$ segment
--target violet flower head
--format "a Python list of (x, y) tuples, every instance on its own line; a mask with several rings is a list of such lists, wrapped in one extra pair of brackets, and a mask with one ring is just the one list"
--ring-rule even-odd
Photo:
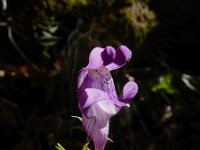
[(113, 79), (110, 71), (118, 69), (126, 64), (132, 57), (132, 53), (126, 46), (122, 45), (116, 50), (110, 46), (104, 47), (106, 48), (97, 47), (92, 50), (89, 57), (89, 61), (88, 65), (84, 68), (82, 68), (78, 76), (77, 81), (77, 90), (78, 102), (79, 108), (82, 114), (82, 124), (88, 135), (94, 142), (95, 150), (104, 150), (107, 140), (109, 132), (109, 119), (113, 116), (118, 113), (120, 109), (124, 106), (129, 106), (128, 102), (137, 94), (138, 90), (138, 86), (134, 81), (130, 81), (126, 83), (123, 89), (123, 96), (118, 98), (116, 91)]

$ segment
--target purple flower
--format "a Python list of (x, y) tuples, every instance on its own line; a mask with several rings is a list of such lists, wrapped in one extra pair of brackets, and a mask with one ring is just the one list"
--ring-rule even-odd
[(127, 82), (123, 89), (123, 96), (118, 98), (116, 91), (113, 79), (111, 75), (110, 71), (115, 70), (125, 65), (132, 57), (132, 53), (127, 47), (122, 45), (116, 51), (113, 47), (109, 46), (105, 48), (97, 47), (92, 50), (89, 57), (89, 63), (86, 67), (81, 69), (77, 79), (77, 88), (78, 102), (79, 108), (82, 114), (82, 124), (88, 135), (94, 142), (95, 150), (104, 150), (107, 140), (109, 132), (109, 119), (114, 115), (118, 113), (120, 109), (124, 106), (129, 106), (128, 102), (137, 94), (138, 88), (137, 84), (132, 81)]

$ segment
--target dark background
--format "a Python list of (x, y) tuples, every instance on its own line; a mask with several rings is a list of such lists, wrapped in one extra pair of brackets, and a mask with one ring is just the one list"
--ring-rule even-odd
[[(115, 116), (111, 119), (110, 130), (110, 138), (115, 142), (107, 144), (106, 150), (200, 150), (200, 144), (200, 68), (199, 62), (200, 38), (200, 19), (199, 15), (200, 5), (198, 0), (108, 0), (39, 0), (5, 0), (7, 7), (0, 0), (0, 138), (0, 149), (15, 150), (54, 150), (56, 143), (61, 143), (66, 150), (80, 150), (86, 140), (86, 133), (80, 128), (81, 124), (78, 120), (71, 117), (73, 115), (81, 116), (77, 104), (75, 80), (78, 71), (87, 64), (90, 50), (97, 46), (103, 47), (110, 45), (116, 48), (122, 44), (126, 45), (133, 51), (133, 58), (127, 65), (117, 71), (112, 72), (119, 94), (125, 82), (133, 76), (139, 87), (139, 91), (136, 97), (130, 102), (131, 108), (124, 108)], [(91, 142), (89, 146), (91, 150), (93, 146)]]

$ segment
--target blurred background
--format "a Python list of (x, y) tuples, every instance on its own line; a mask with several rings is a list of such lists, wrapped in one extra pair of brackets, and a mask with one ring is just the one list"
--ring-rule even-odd
[[(116, 48), (121, 44), (126, 45), (133, 51), (133, 57), (127, 65), (117, 71), (112, 72), (119, 95), (125, 82), (133, 79), (139, 86), (139, 91), (136, 97), (130, 102), (131, 108), (124, 108), (115, 116), (111, 119), (110, 130), (110, 138), (115, 142), (106, 144), (106, 150), (200, 150), (200, 67), (199, 63), (200, 37), (200, 19), (199, 15), (200, 5), (199, 0), (82, 0), (0, 0), (0, 138), (0, 149), (15, 150), (55, 150), (55, 146), (58, 141), (67, 150), (80, 150), (86, 140), (87, 135), (80, 127), (82, 122), (71, 117), (72, 115), (81, 116), (77, 103), (75, 82), (78, 71), (88, 63), (89, 52), (96, 46), (104, 47), (110, 45)], [(92, 150), (93, 146), (91, 142), (89, 146)]]

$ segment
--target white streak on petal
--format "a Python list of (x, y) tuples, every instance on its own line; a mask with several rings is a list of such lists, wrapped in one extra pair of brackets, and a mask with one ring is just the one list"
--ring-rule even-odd
[(95, 146), (95, 150), (103, 150), (106, 144), (109, 132), (109, 119), (113, 116), (119, 111), (119, 107), (116, 107), (113, 103), (113, 102), (107, 99), (105, 100), (99, 101), (91, 106), (88, 110), (86, 116), (83, 115), (83, 126), (87, 132), (88, 136), (93, 140)]

